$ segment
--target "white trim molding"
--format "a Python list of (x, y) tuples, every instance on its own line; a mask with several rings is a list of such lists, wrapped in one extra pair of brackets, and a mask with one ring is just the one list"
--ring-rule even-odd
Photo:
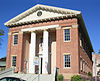
[(21, 29), (21, 31), (26, 32), (36, 31), (39, 30), (52, 29), (58, 28), (60, 26), (57, 24), (55, 25), (51, 25), (45, 26), (33, 27), (29, 28)]

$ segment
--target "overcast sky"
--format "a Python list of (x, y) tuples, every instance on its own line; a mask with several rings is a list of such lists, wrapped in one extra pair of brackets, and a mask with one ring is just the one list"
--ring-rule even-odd
[(0, 29), (3, 29), (5, 31), (5, 35), (4, 36), (0, 36), (1, 39), (2, 37), (2, 45), (0, 47), (0, 58), (6, 56), (7, 54), (7, 50), (8, 34), (9, 28), (8, 28), (5, 26), (4, 25), (5, 22), (16, 16), (30, 8), (36, 5), (37, 4), (42, 4), (52, 6), (64, 8), (69, 9), (81, 11), (85, 22), (86, 27), (92, 43), (94, 49), (97, 54), (98, 52), (98, 51), (100, 48), (100, 0), (0, 0)]

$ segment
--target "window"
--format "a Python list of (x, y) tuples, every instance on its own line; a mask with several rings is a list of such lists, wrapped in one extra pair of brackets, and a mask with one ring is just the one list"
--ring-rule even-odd
[(50, 37), (48, 37), (48, 46), (50, 46)]
[(80, 70), (82, 73), (82, 58), (80, 58)]
[(18, 44), (18, 35), (16, 35), (18, 34), (14, 35), (14, 45)]
[(16, 68), (16, 56), (12, 56), (12, 66), (15, 66)]
[(70, 67), (70, 55), (64, 55), (64, 67)]
[(70, 41), (70, 29), (64, 29), (64, 41)]
[(83, 62), (83, 72), (85, 72), (85, 62)]

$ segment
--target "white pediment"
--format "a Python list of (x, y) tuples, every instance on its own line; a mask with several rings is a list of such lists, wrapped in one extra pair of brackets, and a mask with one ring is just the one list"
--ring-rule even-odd
[[(17, 22), (17, 23), (31, 21), (44, 19), (57, 17), (64, 16), (65, 16), (65, 14), (57, 13), (43, 10), (38, 10), (36, 12), (32, 13), (24, 18), (18, 21)], [(39, 11), (43, 12), (42, 13), (42, 15), (40, 16), (37, 15)]]
[[(31, 8), (20, 14), (14, 18), (5, 23), (6, 26), (8, 26), (20, 24), (25, 23), (39, 21), (37, 20), (42, 21), (43, 18), (44, 20), (47, 19), (52, 18), (65, 16), (69, 16), (74, 15), (75, 16), (81, 14), (81, 13), (82, 12), (78, 11), (67, 9), (60, 8), (48, 6), (42, 5), (39, 5), (39, 4)], [(42, 13), (42, 15), (41, 16), (37, 16), (38, 11), (41, 11)]]

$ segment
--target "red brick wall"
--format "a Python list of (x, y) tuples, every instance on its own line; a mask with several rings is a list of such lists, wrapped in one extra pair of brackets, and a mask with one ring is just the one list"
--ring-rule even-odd
[[(16, 67), (15, 71), (17, 71), (21, 72), (22, 71), (21, 67), (22, 63), (21, 64), (22, 60), (21, 62), (22, 58), (22, 52), (23, 38), (23, 33), (19, 33), (18, 36), (18, 44), (17, 45), (13, 45), (13, 39), (14, 33), (12, 33), (12, 34), (8, 36), (8, 43), (7, 54), (7, 58), (6, 62), (7, 62), (6, 68), (10, 68), (11, 66), (12, 60), (12, 56), (14, 56), (15, 54), (16, 58)], [(17, 33), (18, 33), (18, 32), (17, 31)]]
[(21, 32), (19, 32), (18, 37), (18, 48), (17, 55), (18, 59), (17, 57), (18, 61), (17, 59), (18, 64), (19, 72), (22, 72), (23, 66), (22, 68), (23, 64), (23, 57), (22, 59), (23, 55), (23, 33)]
[[(91, 69), (91, 74), (92, 72), (92, 62), (89, 58), (87, 54), (83, 48), (81, 46), (80, 48), (80, 54), (81, 58), (85, 60), (88, 64), (90, 69)], [(83, 71), (81, 72), (80, 73), (80, 74), (87, 75), (89, 74), (83, 72)]]
[(6, 68), (10, 68), (11, 66), (11, 47), (12, 35), (10, 32), (8, 35), (8, 42), (7, 53), (6, 66)]
[[(61, 29), (57, 29), (56, 34), (56, 38), (57, 52), (56, 51), (57, 57), (56, 56), (57, 60), (56, 59), (57, 63), (57, 67), (59, 68), (60, 73), (63, 73), (61, 74), (66, 73), (79, 73), (79, 47), (78, 43), (79, 45), (78, 38), (78, 28), (76, 27), (77, 28), (72, 28), (72, 25), (76, 24), (77, 26), (77, 19), (73, 19), (68, 21), (72, 21), (71, 22), (64, 24), (66, 23), (62, 24), (61, 25)], [(64, 68), (64, 53), (70, 53), (71, 55), (71, 68), (70, 69)], [(64, 42), (64, 29), (63, 28), (66, 27), (71, 27), (70, 31), (71, 29), (71, 41), (69, 42)]]

